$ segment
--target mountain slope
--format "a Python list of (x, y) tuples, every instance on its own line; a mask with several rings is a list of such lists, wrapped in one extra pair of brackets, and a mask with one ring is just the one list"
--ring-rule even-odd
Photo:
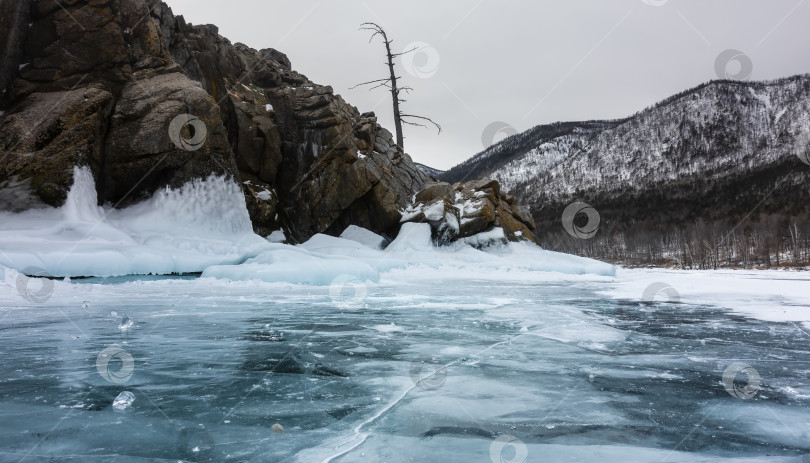
[(420, 163), (414, 162), (414, 165), (421, 171), (425, 174), (432, 177), (437, 178), (441, 177), (446, 171), (442, 171), (442, 170), (430, 167), (426, 165)]
[[(810, 126), (810, 75), (801, 75), (769, 82), (714, 81), (673, 96), (626, 119), (617, 121), (561, 123), (539, 126), (506, 139), (445, 173), (443, 179), (454, 182), (465, 175), (491, 176), (516, 197), (529, 204), (538, 227), (538, 234), (546, 245), (572, 251), (594, 248), (594, 244), (567, 240), (561, 224), (562, 210), (573, 201), (583, 201), (594, 207), (600, 216), (599, 232), (607, 248), (599, 257), (620, 253), (616, 243), (606, 243), (620, 234), (622, 239), (647, 235), (643, 242), (655, 242), (662, 255), (675, 253), (665, 248), (674, 233), (697, 233), (696, 226), (712, 228), (720, 241), (727, 232), (751, 233), (756, 226), (766, 227), (765, 221), (776, 222), (760, 237), (780, 241), (790, 224), (805, 238), (810, 197), (810, 166), (796, 154), (806, 148)], [(771, 255), (780, 244), (774, 241), (768, 251), (746, 250)], [(704, 248), (697, 237), (695, 246)], [(736, 263), (737, 255), (727, 258)]]

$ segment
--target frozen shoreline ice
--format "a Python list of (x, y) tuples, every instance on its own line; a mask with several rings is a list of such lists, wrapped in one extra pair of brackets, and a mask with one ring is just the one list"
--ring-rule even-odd
[(380, 249), (382, 238), (358, 227), (349, 227), (342, 238), (317, 234), (304, 244), (295, 246), (273, 243), (254, 234), (240, 187), (224, 177), (214, 177), (189, 183), (177, 190), (163, 189), (148, 200), (121, 210), (98, 206), (93, 177), (88, 168), (74, 168), (75, 182), (63, 207), (31, 210), (21, 213), (0, 213), (0, 265), (19, 271), (31, 268), (43, 269), (45, 275), (64, 277), (90, 276), (103, 277), (143, 274), (201, 273), (207, 277), (328, 285), (337, 275), (346, 274), (377, 282), (380, 273), (414, 266), (440, 270), (444, 276), (457, 267), (466, 279), (477, 272), (479, 278), (500, 278), (496, 273), (547, 272), (613, 275), (614, 266), (588, 259), (546, 251), (527, 243), (512, 243), (480, 251), (464, 243), (438, 248), (431, 244), (429, 226), (425, 224), (404, 224), (397, 238), (384, 249)]

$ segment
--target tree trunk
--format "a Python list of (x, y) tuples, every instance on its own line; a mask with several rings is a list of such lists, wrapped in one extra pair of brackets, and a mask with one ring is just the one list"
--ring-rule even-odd
[(404, 152), (404, 144), (402, 128), (401, 115), (399, 107), (399, 101), (397, 85), (397, 79), (395, 74), (393, 58), (390, 47), (390, 42), (384, 36), (390, 75), (391, 89), (393, 105), (393, 112), (396, 136), (396, 142), (400, 152)]

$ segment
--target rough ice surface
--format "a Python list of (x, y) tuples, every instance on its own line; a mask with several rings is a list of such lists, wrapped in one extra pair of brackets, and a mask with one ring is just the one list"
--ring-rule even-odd
[(133, 274), (160, 274), (198, 272), (210, 265), (239, 262), (259, 251), (267, 242), (253, 233), (240, 186), (224, 178), (213, 177), (188, 183), (178, 190), (165, 189), (155, 194), (152, 199), (121, 210), (98, 206), (93, 177), (88, 168), (74, 168), (74, 184), (62, 208), (36, 209), (17, 214), (0, 211), (0, 264), (19, 270), (34, 267), (56, 276), (113, 276)]
[(346, 239), (358, 242), (366, 246), (379, 249), (383, 247), (387, 240), (383, 237), (375, 233), (361, 227), (354, 225), (350, 225), (341, 233), (340, 237)]
[[(297, 247), (271, 242), (253, 235), (238, 185), (215, 177), (159, 193), (151, 200), (120, 211), (97, 206), (90, 173), (80, 169), (66, 206), (0, 216), (0, 353), (0, 461), (130, 462), (227, 461), (251, 462), (520, 461), (803, 462), (810, 454), (810, 351), (806, 348), (810, 307), (806, 277), (800, 272), (684, 272), (618, 269), (597, 261), (546, 251), (525, 242), (476, 248), (462, 242), (435, 248), (428, 224), (406, 223), (395, 240), (382, 250), (372, 233), (354, 228), (343, 237), (317, 235)], [(108, 278), (32, 279), (16, 271), (32, 264), (59, 275), (100, 275)], [(202, 271), (202, 277), (128, 274)]]
[(343, 256), (336, 256), (311, 252), (301, 248), (284, 245), (273, 245), (276, 247), (265, 251), (239, 265), (232, 265), (210, 266), (204, 270), (202, 277), (225, 278), (232, 280), (241, 280), (273, 282), (283, 282), (320, 285), (328, 284), (336, 277), (343, 274), (350, 274), (363, 280), (370, 280), (375, 281), (379, 279), (378, 272), (371, 266), (361, 260)]
[[(25, 299), (16, 286), (0, 285), (0, 353), (0, 461), (65, 461), (69, 462), (286, 461), (292, 462), (509, 461), (515, 455), (526, 455), (526, 461), (679, 462), (802, 462), (810, 452), (810, 354), (806, 348), (807, 335), (797, 324), (742, 316), (723, 305), (744, 300), (743, 287), (769, 283), (780, 286), (770, 293), (775, 315), (794, 304), (806, 285), (799, 272), (728, 272), (720, 277), (729, 293), (711, 288), (702, 272), (619, 271), (617, 277), (522, 271), (494, 273), (489, 280), (485, 269), (459, 268), (470, 279), (443, 277), (450, 269), (431, 266), (404, 267), (380, 273), (379, 282), (365, 282), (364, 303), (349, 307), (336, 303), (331, 286), (207, 278), (151, 276), (55, 281), (50, 299), (37, 303)], [(736, 397), (723, 386), (724, 369), (742, 360), (761, 375), (761, 385), (749, 400)], [(130, 359), (131, 375), (123, 384), (106, 381), (97, 370), (98, 355), (112, 346)], [(321, 237), (306, 248), (282, 247), (299, 255), (359, 246), (358, 262), (378, 251), (341, 238)], [(644, 291), (650, 282), (672, 282), (684, 300), (676, 304), (659, 297), (645, 302)], [(122, 413), (116, 413), (113, 404), (124, 390), (138, 398)], [(420, 226), (404, 235), (418, 252)], [(272, 430), (276, 422), (284, 428), (283, 435)], [(110, 363), (111, 372), (125, 367)]]

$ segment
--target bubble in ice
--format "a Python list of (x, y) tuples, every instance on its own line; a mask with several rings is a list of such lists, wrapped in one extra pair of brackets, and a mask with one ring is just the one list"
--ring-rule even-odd
[(114, 400), (112, 406), (115, 411), (122, 411), (130, 408), (135, 400), (135, 396), (132, 392), (128, 391), (122, 391)]
[(182, 429), (178, 437), (177, 444), (177, 449), (181, 456), (187, 460), (194, 461), (212, 461), (213, 454), (215, 443), (212, 436), (202, 427), (189, 427)]
[(120, 331), (124, 332), (129, 330), (135, 326), (135, 324), (133, 320), (126, 316), (124, 316), (118, 327)]

